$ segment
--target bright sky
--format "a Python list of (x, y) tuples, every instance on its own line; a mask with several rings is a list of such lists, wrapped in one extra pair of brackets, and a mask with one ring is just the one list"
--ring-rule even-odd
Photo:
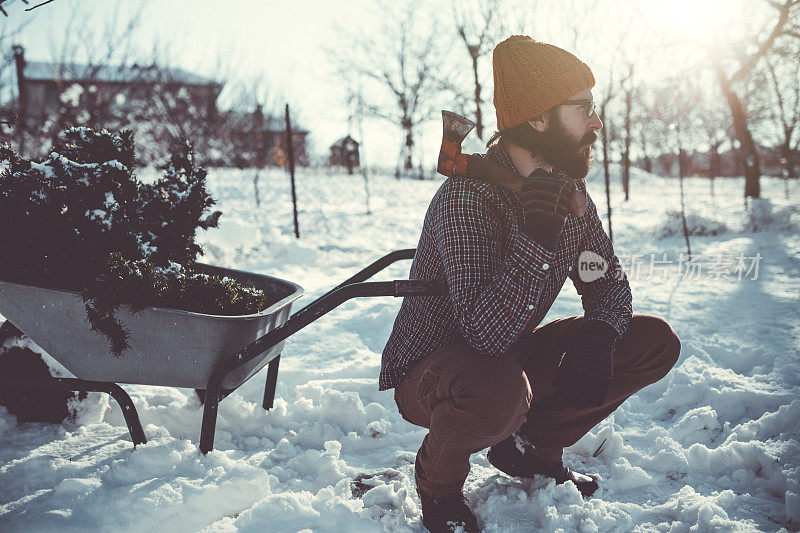
[[(168, 49), (169, 63), (209, 76), (245, 79), (264, 76), (278, 102), (287, 101), (295, 108), (299, 122), (312, 132), (313, 150), (323, 153), (332, 141), (348, 133), (347, 114), (342, 80), (336, 77), (324, 48), (346, 45), (334, 28), (338, 25), (348, 33), (362, 33), (364, 26), (376, 26), (385, 15), (374, 9), (375, 3), (366, 0), (220, 1), (200, 0), (174, 0), (128, 1), (118, 4), (105, 0), (81, 0), (80, 32), (99, 32), (108, 25), (113, 5), (123, 5), (123, 9), (144, 8), (145, 23), (137, 41), (142, 57), (150, 60), (154, 42)], [(689, 39), (708, 43), (714, 33), (734, 30), (747, 21), (744, 0), (623, 0), (543, 2), (518, 0), (530, 8), (530, 22), (525, 24), (525, 31), (536, 38), (570, 49), (592, 66), (600, 88), (610, 74), (614, 49), (621, 47), (625, 58), (645, 54), (642, 76), (651, 80), (665, 76), (698, 57), (675, 48), (653, 47), (659, 41)], [(11, 18), (1, 23), (10, 24), (35, 14), (32, 24), (26, 28), (21, 40), (29, 60), (51, 60), (64, 35), (75, 1), (59, 0), (25, 14), (19, 0), (5, 3)], [(400, 142), (400, 132), (387, 122), (368, 121), (365, 134), (370, 161), (393, 165)], [(436, 118), (425, 127), (421, 140), (426, 166), (434, 165), (442, 128)], [(451, 0), (432, 0), (420, 3), (434, 14), (429, 20), (452, 32)], [(564, 21), (583, 18), (577, 40)], [(506, 16), (513, 19), (517, 0), (503, 1)], [(482, 75), (486, 87), (491, 88), (490, 62), (486, 61)], [(494, 109), (488, 104), (483, 111), (493, 120)], [(465, 54), (464, 49), (454, 45), (452, 54)], [(219, 103), (224, 107), (226, 93)], [(577, 11), (584, 17), (570, 16)]]

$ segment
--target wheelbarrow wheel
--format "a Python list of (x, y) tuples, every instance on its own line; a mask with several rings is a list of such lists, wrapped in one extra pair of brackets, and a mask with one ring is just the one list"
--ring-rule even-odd
[[(74, 413), (69, 408), (69, 401), (76, 397), (76, 393), (71, 391), (32, 389), (8, 389), (0, 388), (0, 404), (17, 417), (18, 422), (41, 422), (58, 424), (65, 420), (74, 418)], [(15, 346), (3, 350), (0, 342), (0, 376), (7, 378), (15, 378), (22, 381), (53, 378), (47, 365), (40, 355), (29, 349)], [(77, 395), (80, 400), (86, 397), (87, 393), (83, 392)], [(3, 341), (8, 340), (12, 336), (7, 336)]]

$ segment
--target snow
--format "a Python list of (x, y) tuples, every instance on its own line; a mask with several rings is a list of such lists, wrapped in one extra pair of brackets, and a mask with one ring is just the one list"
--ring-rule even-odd
[[(791, 182), (787, 201), (781, 180), (762, 178), (763, 201), (755, 202), (752, 218), (743, 210), (743, 179), (716, 179), (713, 201), (707, 180), (687, 179), (686, 186), (694, 269), (689, 271), (682, 231), (661, 231), (679, 208), (679, 181), (633, 172), (630, 201), (623, 203), (618, 173), (612, 182), (614, 239), (618, 255), (625, 260), (634, 295), (634, 311), (658, 314), (669, 321), (682, 339), (682, 356), (669, 376), (633, 396), (565, 453), (568, 466), (600, 475), (602, 489), (585, 501), (572, 484), (558, 486), (542, 478), (514, 480), (494, 470), (483, 451), (474, 455), (465, 492), (485, 531), (797, 531), (800, 527), (800, 236), (799, 183)], [(409, 424), (398, 415), (391, 391), (377, 391), (380, 354), (401, 301), (389, 297), (350, 301), (289, 338), (283, 351), (275, 405), (269, 413), (260, 408), (266, 369), (221, 402), (214, 451), (203, 457), (197, 449), (202, 408), (192, 390), (124, 384), (138, 408), (149, 443), (132, 448), (119, 407), (99, 393), (80, 403), (78, 421), (60, 425), (22, 424), (0, 407), (0, 522), (2, 531), (88, 530), (246, 532), (251, 531), (423, 531), (413, 479), (414, 456), (427, 430)], [(209, 189), (223, 212), (219, 229), (198, 233), (206, 251), (204, 262), (272, 275), (300, 283), (308, 293), (293, 309), (297, 310), (388, 251), (415, 246), (427, 204), (441, 182), (370, 178), (372, 216), (365, 214), (362, 178), (297, 169), (300, 239), (295, 239), (288, 175), (280, 171), (262, 172), (260, 206), (256, 207), (250, 170), (223, 169), (209, 171)], [(579, 299), (569, 281), (545, 321), (582, 312)], [(592, 174), (588, 186), (603, 217), (606, 210), (602, 177)], [(410, 264), (402, 261), (374, 279), (403, 279)], [(740, 259), (749, 268), (758, 255), (758, 269), (735, 273)], [(656, 272), (650, 270), (650, 254), (664, 261)], [(723, 228), (715, 236), (701, 228)]]
[(59, 98), (62, 103), (76, 108), (79, 103), (80, 98), (84, 91), (82, 86), (78, 83), (74, 83), (60, 93)]

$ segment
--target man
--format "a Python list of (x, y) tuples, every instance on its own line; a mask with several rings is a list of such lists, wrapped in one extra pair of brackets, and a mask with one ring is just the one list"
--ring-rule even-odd
[[(382, 356), (380, 390), (395, 388), (395, 400), (404, 419), (429, 429), (416, 457), (415, 478), (422, 505), (423, 523), (430, 531), (450, 531), (459, 524), (467, 531), (477, 531), (477, 522), (462, 493), (471, 454), (490, 446), (488, 461), (511, 477), (549, 476), (561, 483), (571, 480), (586, 497), (597, 489), (597, 479), (563, 467), (562, 449), (573, 444), (635, 392), (665, 376), (677, 360), (681, 345), (673, 329), (659, 317), (632, 313), (632, 293), (584, 183), (591, 159), (590, 148), (602, 126), (592, 100), (593, 75), (589, 67), (565, 50), (523, 36), (513, 36), (497, 45), (493, 55), (495, 103), (499, 133), (491, 140), (485, 158), (525, 176), (521, 195), (483, 180), (453, 176), (442, 185), (429, 206), (410, 276), (414, 279), (446, 279), (448, 297), (405, 298)], [(538, 326), (569, 276), (581, 297), (584, 313)], [(568, 197), (576, 188), (587, 201), (587, 213), (581, 217), (570, 213)], [(606, 273), (582, 270), (586, 257), (605, 261)]]

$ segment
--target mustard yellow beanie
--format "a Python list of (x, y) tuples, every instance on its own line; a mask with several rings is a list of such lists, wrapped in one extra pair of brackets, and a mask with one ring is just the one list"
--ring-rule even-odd
[(571, 53), (555, 46), (537, 41), (528, 36), (514, 35), (499, 43), (493, 51), (494, 103), (496, 111), (498, 130), (502, 131), (530, 120), (579, 92), (594, 86), (595, 80), (590, 68)]

